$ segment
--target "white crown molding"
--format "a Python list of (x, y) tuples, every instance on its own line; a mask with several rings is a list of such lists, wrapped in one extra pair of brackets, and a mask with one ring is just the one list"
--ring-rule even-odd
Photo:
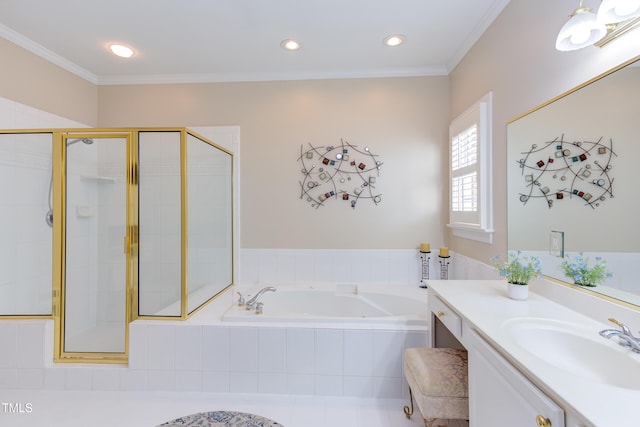
[(447, 75), (451, 72), (479, 39), (508, 4), (510, 0), (496, 0), (478, 24), (471, 32), (459, 50), (452, 56), (447, 64)]
[(357, 70), (347, 70), (324, 72), (304, 72), (242, 73), (214, 74), (181, 74), (147, 75), (134, 76), (128, 75), (103, 76), (98, 78), (97, 85), (126, 85), (202, 83), (247, 82), (274, 81), (309, 80), (338, 79), (367, 78), (401, 77), (446, 76), (447, 72), (445, 67), (433, 67), (429, 68), (414, 68), (401, 70), (389, 69), (369, 70), (365, 72)]
[(98, 77), (92, 73), (61, 56), (44, 47), (25, 37), (11, 29), (1, 24), (0, 25), (0, 36), (34, 54), (82, 78), (94, 84), (98, 84)]

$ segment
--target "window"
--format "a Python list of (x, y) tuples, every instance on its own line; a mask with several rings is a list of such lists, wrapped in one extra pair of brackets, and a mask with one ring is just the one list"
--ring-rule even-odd
[(492, 96), (490, 92), (479, 100), (451, 123), (449, 135), (450, 141), (450, 216), (448, 225), (453, 231), (454, 235), (491, 244), (493, 233), (491, 187), (491, 106)]

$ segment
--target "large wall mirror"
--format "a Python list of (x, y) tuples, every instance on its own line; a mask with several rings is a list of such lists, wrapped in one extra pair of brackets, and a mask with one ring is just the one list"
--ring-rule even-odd
[(637, 278), (637, 267), (640, 263), (640, 226), (637, 219), (640, 209), (640, 60), (631, 61), (510, 122), (507, 127), (508, 249), (540, 256), (545, 276), (570, 283), (560, 267), (564, 256), (574, 257), (580, 252), (593, 263), (597, 256), (605, 259), (611, 275), (605, 283), (588, 289), (640, 307), (640, 282)]

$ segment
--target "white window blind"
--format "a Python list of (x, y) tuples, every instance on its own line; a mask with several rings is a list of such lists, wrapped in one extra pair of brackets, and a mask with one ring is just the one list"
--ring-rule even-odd
[(476, 164), (477, 160), (477, 124), (473, 125), (459, 134), (452, 137), (452, 170), (455, 171), (463, 167)]
[(458, 177), (454, 177), (452, 180), (452, 210), (456, 212), (475, 212), (478, 210), (477, 175), (474, 171), (473, 173)]
[[(452, 173), (451, 192), (451, 210), (457, 212), (474, 212), (478, 210), (477, 172), (475, 168), (478, 158), (477, 124), (472, 125), (472, 126), (453, 136), (451, 142), (451, 169)], [(468, 169), (472, 169), (471, 173)]]
[(452, 228), (455, 235), (490, 243), (492, 239), (491, 182), (491, 94), (489, 93), (452, 122), (450, 128), (450, 220), (448, 226)]

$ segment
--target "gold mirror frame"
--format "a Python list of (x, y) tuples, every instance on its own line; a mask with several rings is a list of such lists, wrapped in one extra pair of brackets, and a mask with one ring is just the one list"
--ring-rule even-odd
[[(507, 122), (507, 126), (555, 102), (572, 94), (577, 91), (610, 75), (636, 62), (640, 61), (640, 56), (636, 56), (613, 68), (561, 94), (526, 112), (515, 117)], [(640, 305), (634, 302), (632, 302), (586, 288), (569, 283), (555, 277), (544, 275), (544, 278), (553, 283), (568, 287), (579, 291), (584, 292), (605, 300), (616, 303), (635, 310), (640, 310)], [(615, 34), (610, 34), (605, 44), (627, 31), (640, 25), (640, 18), (629, 22)], [(515, 250), (509, 246), (509, 240), (507, 237), (507, 242), (508, 250)], [(507, 147), (509, 147), (509, 141), (507, 138)], [(507, 234), (509, 234), (509, 229), (507, 226)], [(507, 210), (507, 216), (509, 216), (509, 210)], [(509, 203), (507, 203), (507, 208), (509, 207)]]

